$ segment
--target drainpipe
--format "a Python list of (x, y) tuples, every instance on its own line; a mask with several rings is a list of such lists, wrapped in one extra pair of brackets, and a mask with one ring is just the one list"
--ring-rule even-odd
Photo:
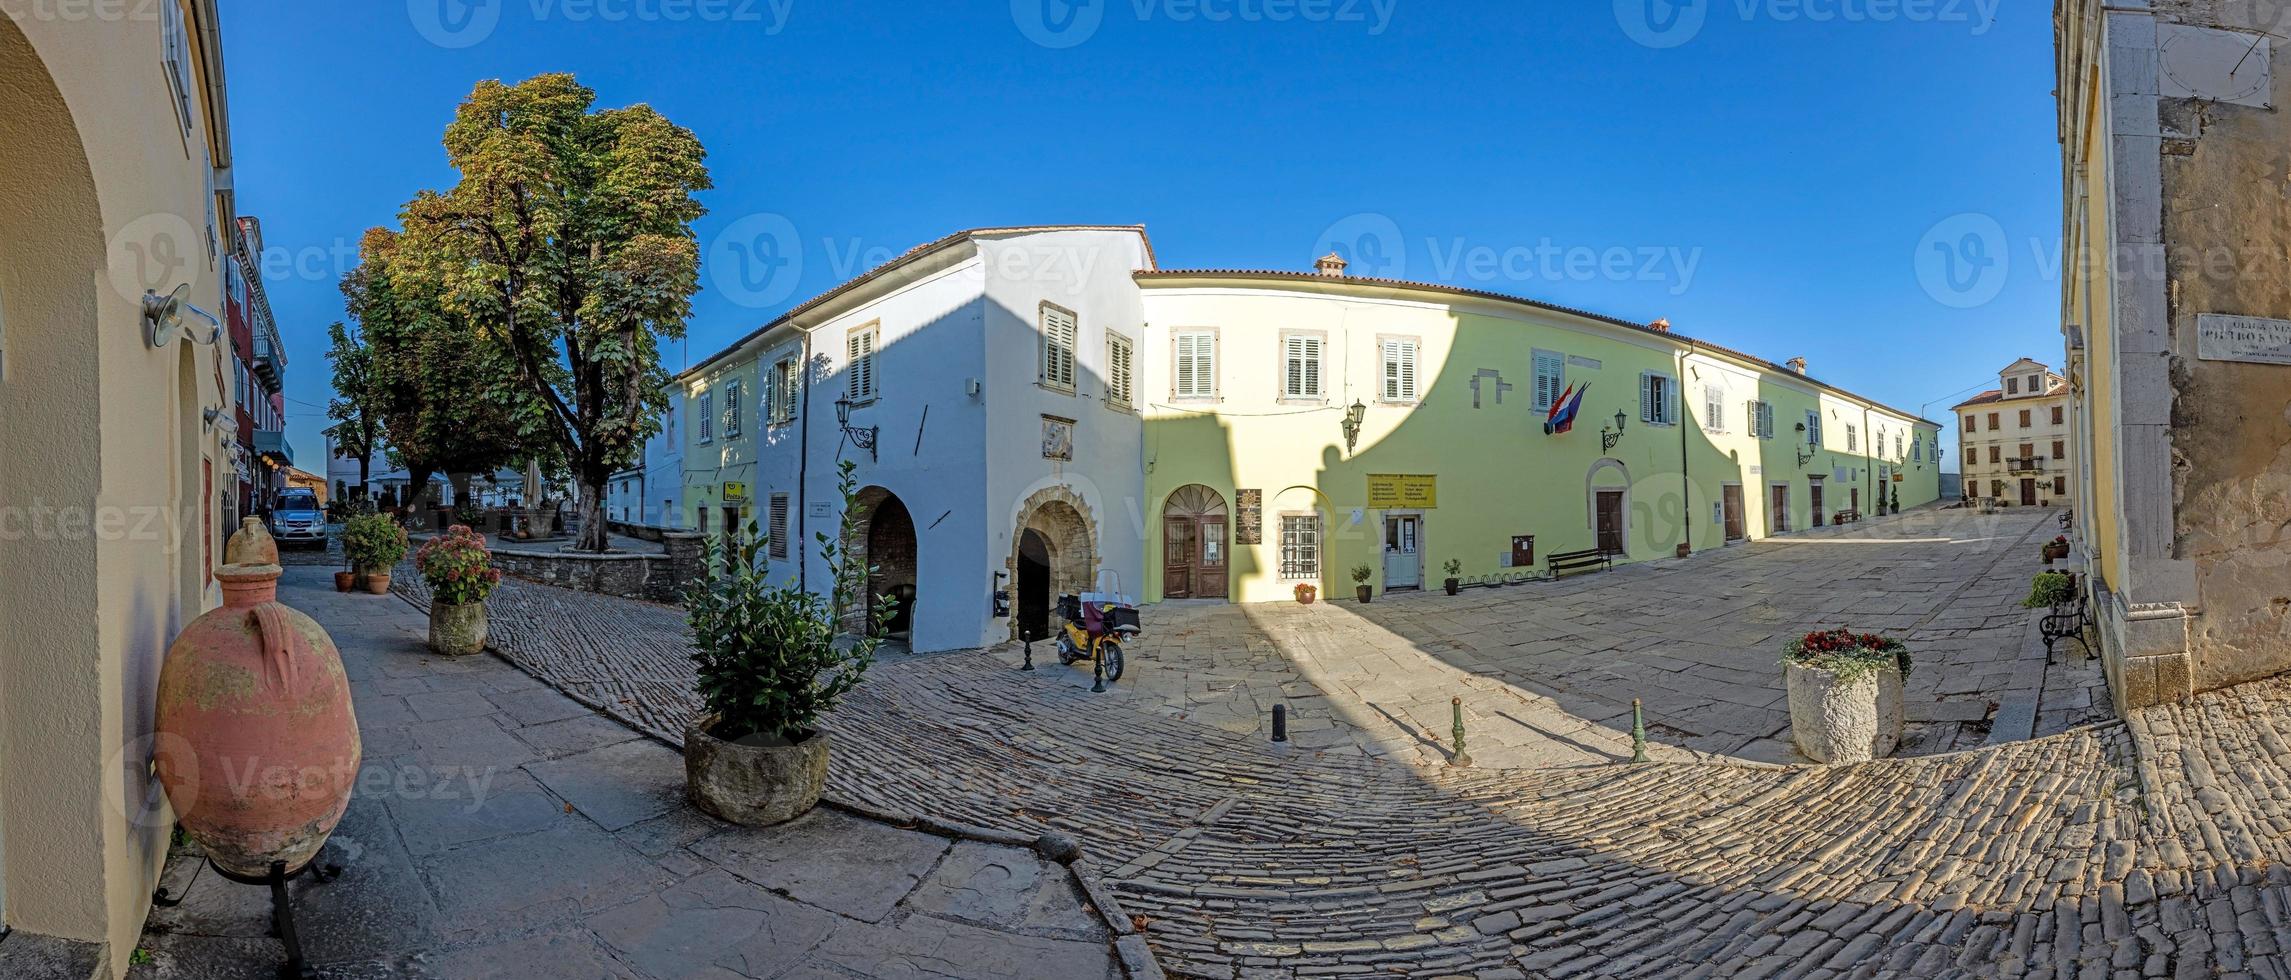
[(1692, 537), (1694, 510), (1691, 478), (1687, 418), (1685, 410), (1684, 383), (1688, 371), (1687, 358), (1700, 348), (1697, 341), (1689, 340), (1687, 348), (1681, 352), (1674, 395), (1679, 401), (1678, 423), (1680, 434), (1682, 487), (1682, 507), (1685, 523), (1685, 542), (1691, 555), (1694, 549)]
[[(803, 528), (808, 519), (807, 498), (808, 494), (809, 432), (811, 420), (810, 399), (812, 384), (812, 333), (810, 328), (799, 328), (802, 336), (801, 363), (798, 376), (801, 381), (801, 422), (799, 426), (799, 461), (796, 500), (797, 513), (791, 522), (798, 529)], [(809, 548), (804, 544), (806, 537), (800, 532), (791, 532), (791, 547), (797, 557), (799, 572), (799, 589), (808, 591)]]
[[(1863, 436), (1865, 440), (1863, 454), (1865, 486), (1873, 487), (1873, 493), (1877, 491), (1875, 483), (1875, 460), (1877, 456), (1876, 434), (1870, 423), (1870, 409), (1865, 403), (1864, 414)], [(1876, 501), (1868, 498), (1863, 504), (1868, 507), (1876, 507)]]

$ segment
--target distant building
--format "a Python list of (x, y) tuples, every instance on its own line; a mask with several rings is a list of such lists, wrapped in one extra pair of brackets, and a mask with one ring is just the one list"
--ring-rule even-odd
[(240, 516), (253, 515), (267, 508), (286, 485), (286, 472), (294, 463), (285, 435), (284, 374), (287, 358), (259, 271), (263, 245), (260, 222), (252, 216), (240, 216), (231, 232), (230, 246), (222, 261), (226, 331), (230, 340), (236, 446), (233, 452), (234, 497)]
[(1994, 501), (2017, 506), (2072, 506), (2079, 471), (2075, 463), (2076, 448), (2067, 415), (2070, 398), (2066, 379), (2033, 359), (2022, 358), (1999, 373), (1999, 385), (1955, 406), (1960, 425), (1960, 486), (1964, 499)]

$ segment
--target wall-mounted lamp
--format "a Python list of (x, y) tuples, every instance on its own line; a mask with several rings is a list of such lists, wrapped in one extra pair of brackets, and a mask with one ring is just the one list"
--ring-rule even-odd
[(203, 418), (205, 427), (210, 429), (214, 428), (217, 421), (222, 415), (223, 411), (219, 408), (214, 408), (210, 407), (205, 409), (203, 413)]
[(1355, 403), (1347, 409), (1341, 426), (1348, 454), (1354, 451), (1359, 433), (1367, 411), (1365, 404), (1356, 399)]
[[(211, 346), (219, 342), (222, 325), (216, 317), (188, 303), (189, 284), (181, 284), (164, 298), (152, 290), (147, 290), (142, 303), (142, 316), (147, 344), (154, 349), (164, 348), (181, 334), (195, 343)], [(204, 321), (204, 325), (196, 325), (186, 332), (183, 321), (186, 314), (193, 315)]]
[[(1816, 455), (1809, 443), (1805, 443), (1803, 448), (1799, 449), (1797, 455), (1797, 465), (1803, 469)], [(1795, 429), (1801, 436), (1805, 436), (1808, 430), (1803, 422), (1796, 424)]]
[(879, 461), (876, 448), (879, 427), (854, 428), (850, 423), (850, 414), (854, 403), (846, 396), (835, 401), (836, 416), (843, 438), (859, 448), (869, 452), (871, 461)]
[(1619, 409), (1614, 418), (1614, 424), (1612, 428), (1602, 427), (1602, 438), (1603, 452), (1611, 452), (1619, 442), (1623, 435), (1627, 421), (1627, 413)]

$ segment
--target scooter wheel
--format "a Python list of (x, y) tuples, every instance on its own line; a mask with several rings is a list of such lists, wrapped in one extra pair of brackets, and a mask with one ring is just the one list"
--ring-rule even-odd
[(1071, 645), (1062, 640), (1056, 645), (1056, 653), (1062, 666), (1070, 666), (1084, 658)]
[(1110, 639), (1099, 644), (1100, 657), (1103, 663), (1104, 679), (1109, 682), (1117, 682), (1123, 674), (1124, 662), (1123, 652), (1119, 644)]

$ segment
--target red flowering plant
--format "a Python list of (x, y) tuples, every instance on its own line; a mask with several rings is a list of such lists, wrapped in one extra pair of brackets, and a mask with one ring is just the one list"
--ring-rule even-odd
[(436, 601), (457, 605), (464, 605), (483, 602), (501, 579), (501, 572), (491, 566), (490, 553), (483, 537), (466, 525), (454, 525), (446, 533), (426, 541), (416, 552), (415, 564), (430, 586)]
[(1784, 662), (1831, 672), (1845, 681), (1872, 674), (1889, 666), (1896, 667), (1906, 679), (1911, 669), (1911, 655), (1906, 645), (1897, 640), (1872, 633), (1858, 634), (1845, 629), (1809, 633), (1789, 643), (1785, 650)]

